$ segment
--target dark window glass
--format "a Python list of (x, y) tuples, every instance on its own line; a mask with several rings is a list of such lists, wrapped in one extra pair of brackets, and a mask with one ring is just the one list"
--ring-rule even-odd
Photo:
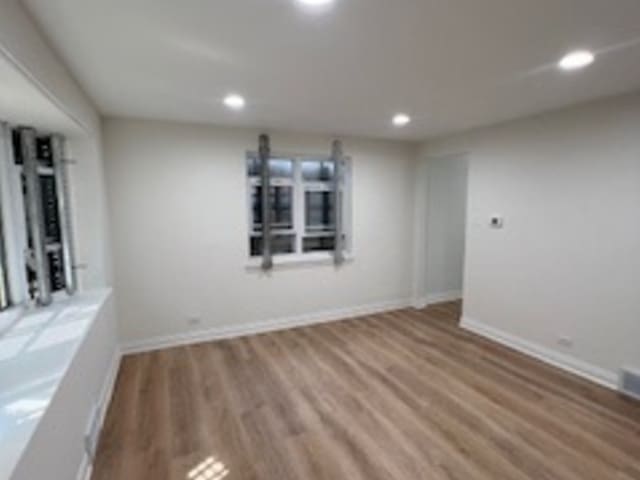
[(21, 140), (20, 133), (18, 129), (14, 129), (12, 132), (12, 143), (14, 159), (15, 164), (20, 165), (24, 163), (22, 156)]
[(247, 169), (249, 177), (259, 177), (261, 174), (260, 166), (260, 162), (258, 158), (257, 157), (249, 156), (247, 159)]
[[(272, 178), (293, 178), (293, 161), (289, 159), (272, 158), (269, 160), (270, 170), (270, 174)], [(261, 163), (258, 157), (250, 156), (247, 160), (248, 173), (250, 177), (261, 177)]]
[(53, 166), (53, 157), (51, 141), (51, 137), (36, 138), (36, 150), (39, 163), (44, 166), (51, 167)]
[(333, 230), (334, 226), (334, 218), (333, 197), (332, 192), (322, 191), (307, 191), (305, 194), (305, 220), (306, 230), (310, 232), (327, 231)]
[(52, 291), (58, 291), (65, 288), (65, 282), (63, 260), (62, 251), (59, 249), (47, 253), (49, 263), (50, 287)]
[(333, 180), (334, 164), (331, 160), (307, 160), (302, 162), (302, 175), (304, 181), (308, 181), (325, 182)]
[[(271, 218), (271, 229), (293, 229), (293, 188), (288, 186), (277, 186), (270, 188)], [(262, 186), (253, 187), (252, 193), (253, 227), (253, 231), (261, 231), (262, 227)]]
[[(294, 253), (295, 249), (295, 235), (272, 235), (272, 254), (276, 255), (279, 254), (287, 254)], [(262, 255), (263, 243), (261, 236), (252, 236), (250, 239), (250, 248), (251, 256), (253, 257)]]
[(329, 237), (308, 237), (303, 239), (303, 251), (304, 253), (320, 251), (333, 251), (335, 247), (335, 236)]
[(54, 175), (40, 175), (40, 186), (42, 198), (42, 204), (45, 229), (45, 234), (47, 242), (52, 242), (56, 243), (61, 241), (61, 231), (59, 217), (57, 193)]

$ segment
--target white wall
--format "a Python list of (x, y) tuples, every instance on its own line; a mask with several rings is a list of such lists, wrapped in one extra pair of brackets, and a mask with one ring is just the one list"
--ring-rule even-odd
[(82, 289), (98, 288), (112, 285), (112, 265), (104, 173), (101, 130), (89, 135), (68, 137), (68, 153), (74, 163), (68, 167), (74, 232), (74, 238), (78, 280)]
[[(86, 267), (78, 271), (79, 282), (86, 288), (102, 287), (110, 284), (110, 263), (107, 221), (102, 161), (100, 118), (93, 104), (80, 87), (56, 53), (49, 45), (22, 5), (18, 0), (7, 0), (0, 3), (0, 52), (62, 112), (86, 133), (69, 136), (69, 150), (77, 164), (70, 168), (75, 222), (74, 230), (77, 247), (77, 261)], [(12, 121), (9, 117), (1, 120)]]
[[(354, 260), (337, 270), (331, 265), (318, 265), (277, 270), (268, 275), (246, 269), (248, 257), (245, 151), (256, 147), (259, 131), (137, 120), (112, 119), (105, 122), (104, 143), (115, 262), (115, 281), (122, 336), (124, 342), (135, 342), (155, 337), (185, 333), (189, 330), (187, 319), (198, 315), (203, 323), (193, 328), (205, 330), (222, 327), (242, 327), (252, 323), (372, 305), (407, 302), (411, 294), (413, 172), (416, 152), (413, 146), (391, 142), (345, 139), (345, 152), (353, 158), (353, 198)], [(279, 152), (327, 154), (332, 139), (311, 135), (276, 133), (272, 135), (272, 149)]]
[[(464, 316), (468, 318), (552, 352), (566, 354), (578, 360), (575, 365), (609, 382), (622, 364), (640, 365), (640, 214), (640, 94), (633, 94), (430, 142), (423, 147), (423, 157), (466, 151), (470, 160)], [(497, 231), (488, 227), (489, 217), (495, 213), (505, 215), (505, 228)], [(572, 338), (573, 348), (563, 348), (557, 343), (560, 336)]]
[(4, 53), (16, 66), (23, 73), (49, 97), (53, 103), (89, 133), (96, 132), (99, 128), (100, 121), (99, 116), (92, 103), (84, 93), (66, 67), (48, 43), (19, 0), (3, 0), (0, 4), (0, 52)]
[[(87, 266), (79, 271), (80, 283), (85, 290), (110, 284), (110, 262), (104, 181), (103, 177), (100, 118), (92, 103), (48, 44), (18, 0), (7, 0), (0, 3), (0, 53), (5, 57), (62, 112), (86, 133), (72, 136), (69, 146), (70, 153), (77, 162), (71, 169), (72, 206), (75, 220), (74, 231), (77, 248), (77, 262)], [(109, 363), (117, 352), (117, 336), (115, 315), (112, 307), (107, 305), (93, 326), (59, 388), (49, 410), (45, 412), (20, 462), (13, 478), (18, 479), (43, 477), (61, 479), (73, 478), (80, 467), (83, 457), (82, 435), (89, 419), (92, 406), (99, 400), (100, 388), (108, 378)]]

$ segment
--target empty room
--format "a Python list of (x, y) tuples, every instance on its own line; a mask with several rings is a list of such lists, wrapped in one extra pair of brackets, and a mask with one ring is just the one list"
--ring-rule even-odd
[(629, 0), (0, 0), (0, 480), (640, 480), (640, 2)]

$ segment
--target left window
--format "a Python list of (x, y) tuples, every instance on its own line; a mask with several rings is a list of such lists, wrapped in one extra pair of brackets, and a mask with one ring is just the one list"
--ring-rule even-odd
[[(295, 253), (296, 236), (294, 226), (294, 161), (286, 158), (274, 158), (269, 161), (271, 181), (269, 196), (271, 206), (270, 215), (272, 234), (272, 246), (274, 255)], [(249, 155), (247, 162), (251, 209), (250, 216), (250, 240), (249, 245), (251, 256), (260, 256), (263, 247), (262, 222), (262, 189), (260, 177), (261, 166), (257, 156)]]
[(25, 127), (12, 127), (4, 122), (1, 126), (0, 173), (0, 196), (2, 235), (0, 243), (0, 305), (3, 310), (15, 305), (28, 304), (47, 305), (60, 295), (73, 294), (76, 289), (67, 175), (67, 163), (64, 158), (65, 140), (62, 136)]

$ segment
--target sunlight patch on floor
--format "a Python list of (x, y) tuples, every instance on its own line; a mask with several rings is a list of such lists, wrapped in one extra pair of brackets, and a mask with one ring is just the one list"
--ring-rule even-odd
[(220, 461), (219, 461), (214, 457), (209, 457), (203, 461), (187, 473), (187, 480), (221, 480), (229, 474), (229, 469)]

